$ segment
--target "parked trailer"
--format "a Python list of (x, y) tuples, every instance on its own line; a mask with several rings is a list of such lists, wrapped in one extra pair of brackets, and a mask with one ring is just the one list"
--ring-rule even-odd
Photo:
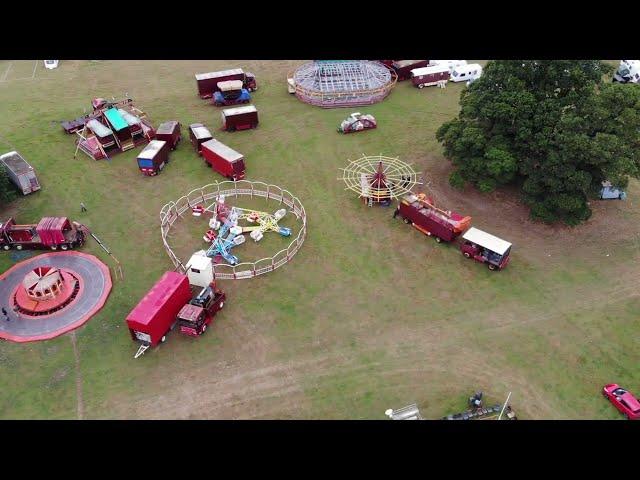
[(37, 179), (36, 174), (32, 166), (16, 151), (11, 151), (0, 156), (0, 161), (4, 166), (8, 176), (12, 183), (14, 183), (24, 195), (40, 190), (41, 187)]
[(397, 80), (401, 81), (409, 79), (411, 76), (411, 71), (418, 68), (427, 67), (429, 64), (429, 60), (394, 60), (391, 65), (397, 76)]
[(143, 347), (153, 347), (165, 341), (169, 331), (173, 329), (177, 322), (177, 316), (181, 309), (191, 298), (191, 291), (187, 276), (170, 270), (164, 274), (126, 317), (126, 322), (133, 340), (141, 343)]
[(169, 144), (165, 141), (157, 140), (153, 140), (137, 155), (137, 162), (140, 170), (144, 175), (151, 176), (157, 175), (165, 166), (169, 161)]
[(251, 97), (247, 89), (243, 88), (243, 83), (239, 80), (231, 80), (231, 81), (218, 82), (219, 91), (214, 92), (212, 102), (216, 106), (227, 106), (245, 103), (250, 103)]
[(450, 81), (454, 82), (469, 81), (473, 81), (479, 78), (482, 74), (482, 66), (478, 64), (469, 64), (467, 65), (462, 65), (455, 68), (452, 72), (450, 76)]
[(217, 312), (223, 308), (226, 298), (226, 294), (222, 291), (216, 288), (216, 283), (212, 282), (211, 284), (201, 290), (197, 296), (190, 300), (188, 304), (184, 305), (177, 316), (181, 333), (190, 336), (198, 336), (203, 334), (215, 316)]
[(429, 66), (439, 66), (446, 65), (448, 68), (450, 74), (455, 68), (460, 66), (467, 65), (466, 60), (430, 60)]
[(14, 247), (17, 250), (30, 249), (36, 249), (67, 250), (84, 244), (85, 238), (84, 232), (80, 229), (80, 225), (74, 222), (70, 222), (68, 218), (64, 217), (43, 217), (38, 224), (18, 225), (12, 217), (0, 225), (0, 247), (5, 250), (9, 250)]
[(214, 139), (207, 127), (200, 123), (190, 124), (189, 129), (190, 140), (192, 145), (198, 154), (201, 155), (201, 144), (209, 140)]
[(243, 87), (252, 92), (258, 89), (255, 77), (251, 72), (245, 72), (241, 68), (222, 71), (204, 73), (195, 75), (199, 96), (204, 99), (211, 98), (215, 92), (219, 91), (219, 83), (222, 82), (232, 80), (241, 80), (243, 83)]
[(177, 121), (168, 121), (159, 125), (155, 136), (156, 140), (166, 141), (171, 150), (175, 150), (177, 146), (181, 139), (181, 124)]
[(223, 125), (222, 130), (229, 131), (242, 130), (256, 128), (259, 122), (257, 109), (252, 105), (245, 106), (226, 109), (224, 109), (221, 113)]
[(244, 156), (217, 140), (212, 139), (202, 144), (202, 155), (205, 160), (205, 164), (230, 180), (241, 180), (245, 178), (245, 169)]
[(428, 86), (432, 86), (436, 85), (440, 82), (447, 82), (450, 77), (449, 67), (445, 65), (435, 65), (411, 70), (411, 76), (412, 84), (420, 89)]
[(433, 236), (438, 244), (442, 241), (451, 242), (457, 238), (460, 234), (470, 227), (471, 223), (471, 217), (467, 216), (462, 216), (454, 212), (443, 210), (435, 206), (434, 202), (423, 194), (410, 194), (403, 197), (399, 203), (394, 213), (393, 217), (400, 216), (406, 224), (410, 224), (415, 228), (428, 236)]
[(501, 270), (506, 267), (509, 262), (512, 244), (479, 229), (472, 227), (462, 236), (464, 240), (460, 248), (463, 254), (466, 258), (473, 259), (481, 263), (487, 263), (489, 270)]

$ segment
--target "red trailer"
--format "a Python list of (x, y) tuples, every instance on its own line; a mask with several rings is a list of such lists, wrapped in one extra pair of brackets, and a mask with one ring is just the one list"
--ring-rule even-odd
[(429, 65), (429, 60), (394, 60), (392, 63), (392, 69), (396, 72), (398, 81), (402, 81), (411, 78), (411, 70), (419, 68), (426, 67)]
[(137, 162), (140, 170), (144, 175), (151, 176), (157, 175), (165, 166), (169, 161), (169, 144), (165, 141), (157, 140), (153, 140), (137, 155)]
[(241, 69), (233, 69), (223, 71), (204, 73), (195, 75), (199, 96), (204, 99), (213, 97), (214, 92), (219, 91), (218, 83), (233, 80), (239, 80), (243, 82), (243, 87), (252, 92), (257, 89), (257, 85), (254, 74), (247, 72), (246, 73)]
[(252, 104), (247, 106), (244, 106), (226, 109), (221, 112), (222, 120), (223, 124), (222, 129), (228, 131), (232, 131), (256, 128), (259, 122), (257, 109)]
[(394, 213), (393, 217), (400, 216), (406, 224), (410, 224), (423, 233), (429, 236), (433, 236), (438, 243), (442, 241), (450, 242), (454, 240), (471, 225), (471, 217), (467, 216), (464, 217), (454, 212), (443, 210), (435, 206), (434, 202), (423, 194), (409, 194), (401, 199), (397, 208)]
[(166, 141), (168, 144), (171, 150), (175, 150), (179, 141), (181, 140), (181, 124), (177, 121), (168, 121), (161, 124), (156, 131), (155, 139), (159, 140)]
[(14, 247), (16, 250), (29, 249), (41, 249), (48, 248), (52, 250), (60, 249), (65, 250), (84, 244), (85, 238), (84, 232), (80, 229), (78, 224), (70, 222), (68, 218), (64, 217), (44, 217), (38, 224), (18, 225), (13, 218), (9, 218), (7, 221), (0, 225), (0, 246), (5, 250), (9, 250)]
[(237, 152), (214, 138), (202, 144), (202, 155), (205, 160), (205, 164), (211, 167), (217, 172), (231, 180), (241, 180), (245, 178), (245, 165), (243, 155)]
[(143, 347), (155, 346), (165, 341), (167, 333), (175, 326), (178, 314), (182, 308), (191, 298), (191, 291), (187, 276), (176, 272), (169, 271), (164, 274), (141, 300), (125, 319), (133, 340), (141, 342)]
[(411, 78), (413, 85), (419, 88), (422, 88), (426, 86), (432, 86), (437, 85), (441, 80), (445, 82), (449, 80), (450, 74), (449, 67), (446, 65), (437, 65), (426, 67), (411, 70)]
[(194, 148), (199, 155), (201, 154), (201, 145), (205, 142), (214, 138), (206, 126), (200, 123), (190, 124), (189, 130), (190, 140)]

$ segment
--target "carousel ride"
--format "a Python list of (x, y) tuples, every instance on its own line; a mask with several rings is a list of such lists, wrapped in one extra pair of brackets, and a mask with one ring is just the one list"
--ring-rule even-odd
[(394, 200), (410, 192), (415, 185), (422, 184), (418, 174), (411, 165), (396, 158), (388, 157), (382, 155), (372, 156), (364, 155), (358, 159), (350, 161), (346, 168), (341, 169), (343, 175), (338, 179), (344, 181), (347, 190), (354, 191), (369, 206), (376, 204), (387, 206)]

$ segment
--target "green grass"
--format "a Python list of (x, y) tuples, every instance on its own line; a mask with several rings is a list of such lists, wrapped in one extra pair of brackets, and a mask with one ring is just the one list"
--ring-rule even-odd
[[(461, 85), (418, 90), (403, 81), (383, 103), (355, 109), (377, 116), (378, 130), (340, 136), (334, 129), (350, 110), (324, 110), (301, 103), (286, 92), (286, 74), (300, 62), (199, 61), (177, 62), (61, 62), (57, 71), (38, 68), (35, 79), (0, 82), (0, 150), (18, 149), (35, 168), (44, 189), (14, 202), (1, 212), (27, 224), (45, 215), (66, 215), (89, 225), (124, 264), (125, 281), (116, 281), (105, 308), (77, 332), (84, 418), (384, 418), (384, 410), (416, 402), (428, 419), (462, 410), (470, 393), (483, 389), (489, 403), (501, 402), (512, 390), (512, 405), (521, 418), (620, 418), (598, 391), (604, 383), (615, 381), (640, 394), (639, 355), (635, 346), (640, 308), (634, 283), (639, 276), (640, 216), (635, 205), (640, 189), (633, 180), (627, 202), (599, 203), (589, 224), (573, 229), (532, 224), (512, 197), (453, 191), (446, 182), (450, 167), (433, 135), (442, 122), (456, 115)], [(288, 265), (260, 278), (222, 283), (229, 301), (205, 336), (195, 339), (172, 333), (167, 343), (137, 359), (123, 319), (160, 275), (172, 266), (162, 247), (159, 226), (160, 207), (199, 186), (221, 179), (197, 157), (186, 140), (188, 123), (203, 121), (221, 141), (246, 155), (247, 179), (277, 184), (300, 198), (308, 214), (308, 236), (302, 248)], [(365, 207), (337, 181), (340, 167), (363, 153), (399, 156), (427, 173), (447, 207), (472, 216), (475, 225), (515, 243), (510, 266), (498, 274), (465, 259), (453, 245), (440, 245), (391, 217), (391, 209)], [(133, 161), (138, 149), (98, 163), (81, 154), (74, 160), (73, 138), (64, 134), (57, 121), (78, 117), (94, 97), (120, 96), (126, 92), (147, 112), (154, 125), (173, 118), (182, 122), (184, 139), (159, 177), (142, 177)], [(69, 335), (46, 342), (30, 344), (0, 343), (0, 418), (76, 418), (76, 365)], [(260, 112), (260, 128), (247, 132), (218, 133), (220, 110), (197, 98), (193, 73), (240, 66), (256, 74), (260, 85), (253, 102)], [(174, 246), (183, 258), (206, 245), (200, 240), (207, 226), (192, 217), (178, 223)], [(289, 242), (270, 232), (259, 245), (249, 241), (233, 253), (248, 261), (283, 248)], [(237, 205), (275, 211), (278, 204), (242, 199)], [(82, 249), (111, 262), (93, 241)], [(0, 268), (7, 269), (13, 261), (3, 253)], [(281, 224), (298, 228), (292, 218), (285, 217)], [(28, 65), (14, 62), (13, 68), (28, 71)], [(0, 62), (1, 78), (9, 62)], [(80, 214), (81, 200), (90, 211)]]

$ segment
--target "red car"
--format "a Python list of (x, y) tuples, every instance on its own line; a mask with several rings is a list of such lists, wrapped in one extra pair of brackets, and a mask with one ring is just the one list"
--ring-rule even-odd
[(623, 414), (625, 418), (632, 420), (640, 420), (640, 401), (629, 392), (621, 387), (617, 384), (606, 384), (603, 389), (603, 395), (610, 400), (617, 409)]

